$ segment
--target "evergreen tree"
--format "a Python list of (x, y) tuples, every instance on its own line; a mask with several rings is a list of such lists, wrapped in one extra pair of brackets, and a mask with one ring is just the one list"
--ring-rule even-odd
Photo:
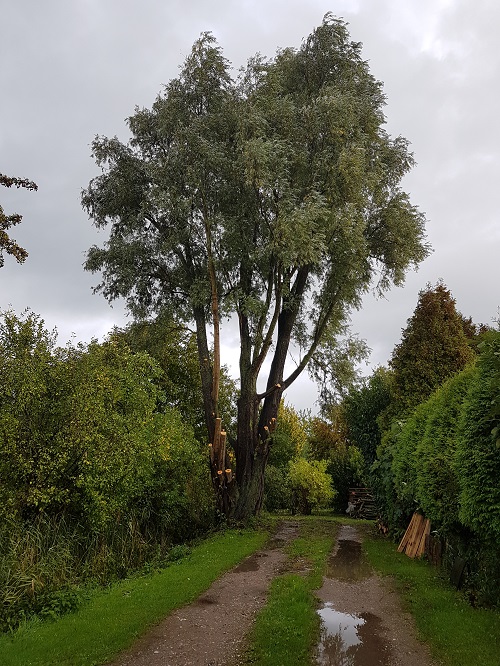
[(393, 401), (388, 411), (393, 415), (402, 415), (409, 412), (425, 399), (449, 377), (464, 368), (476, 356), (467, 338), (463, 316), (456, 310), (456, 303), (450, 292), (440, 280), (434, 288), (430, 285), (420, 292), (417, 305), (403, 332), (401, 342), (395, 347), (389, 364), (394, 372), (392, 388), (393, 392)]

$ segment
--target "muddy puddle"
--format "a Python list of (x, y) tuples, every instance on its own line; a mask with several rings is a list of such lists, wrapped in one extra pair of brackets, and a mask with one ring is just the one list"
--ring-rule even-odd
[[(321, 621), (321, 636), (316, 655), (316, 664), (323, 666), (382, 666), (389, 663), (390, 655), (390, 647), (382, 637), (383, 632), (382, 621), (378, 616), (368, 612), (357, 614), (351, 614), (338, 611), (335, 607), (335, 599), (324, 602), (318, 611)], [(325, 579), (354, 584), (370, 577), (372, 571), (362, 552), (361, 541), (355, 528), (348, 526), (342, 526), (339, 532), (336, 549), (329, 558)]]
[(260, 552), (252, 555), (247, 558), (241, 563), (234, 568), (234, 573), (239, 573), (253, 571), (258, 571), (263, 558), (268, 556), (264, 552)]
[(361, 542), (346, 538), (338, 539), (338, 548), (330, 557), (327, 566), (326, 577), (338, 580), (352, 582), (362, 580), (368, 577), (371, 573), (371, 568), (363, 556)]

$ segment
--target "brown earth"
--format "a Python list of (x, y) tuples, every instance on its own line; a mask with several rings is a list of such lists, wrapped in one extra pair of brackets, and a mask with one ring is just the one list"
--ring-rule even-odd
[(337, 537), (337, 542), (330, 558), (328, 570), (322, 586), (316, 593), (321, 603), (319, 612), (322, 619), (322, 635), (315, 662), (321, 665), (350, 666), (431, 666), (435, 664), (426, 645), (419, 641), (411, 615), (403, 610), (399, 597), (389, 579), (376, 576), (362, 556), (361, 546), (362, 536), (356, 527), (342, 526)]
[[(282, 547), (298, 535), (298, 522), (285, 521), (267, 548), (256, 553), (217, 580), (197, 601), (174, 612), (114, 661), (111, 666), (237, 666), (245, 663), (246, 638), (256, 614), (265, 603), (270, 582), (274, 577), (287, 570), (287, 558)], [(322, 618), (322, 636), (315, 659), (317, 664), (343, 666), (433, 666), (428, 650), (417, 638), (411, 617), (402, 610), (401, 603), (390, 581), (374, 575), (361, 557), (361, 533), (355, 528), (342, 525), (323, 585), (317, 592), (320, 603), (319, 613)]]

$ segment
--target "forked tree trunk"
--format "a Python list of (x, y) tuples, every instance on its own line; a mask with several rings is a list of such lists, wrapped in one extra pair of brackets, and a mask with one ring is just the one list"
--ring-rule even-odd
[[(283, 308), (277, 320), (277, 338), (265, 394), (258, 396), (256, 389), (258, 369), (251, 359), (251, 336), (247, 319), (244, 315), (240, 314), (240, 376), (241, 380), (240, 395), (238, 402), (238, 415), (237, 436), (234, 445), (236, 457), (236, 476), (227, 483), (224, 474), (220, 475), (221, 465), (217, 466), (211, 457), (212, 479), (216, 493), (218, 509), (224, 514), (237, 520), (245, 520), (259, 513), (262, 507), (264, 494), (264, 476), (274, 429), (276, 425), (279, 406), (283, 390), (283, 374), (293, 327), (298, 313), (299, 304), (308, 278), (308, 267), (302, 267), (298, 273), (291, 291), (290, 301)], [(212, 389), (210, 397), (208, 393), (208, 381), (203, 387), (205, 395), (205, 406), (210, 405), (215, 410), (211, 417), (216, 420), (217, 410), (214, 386), (218, 380), (212, 375)], [(212, 285), (212, 311), (214, 326), (214, 343), (217, 348), (219, 343), (218, 328), (218, 311), (214, 285)], [(208, 414), (207, 422), (211, 420)]]
[[(264, 494), (264, 475), (269, 453), (271, 440), (275, 425), (281, 394), (281, 390), (277, 389), (270, 395), (259, 413), (259, 400), (255, 391), (242, 391), (238, 403), (238, 421), (237, 442), (235, 447), (238, 496), (234, 511), (234, 519), (239, 520), (244, 520), (259, 513), (262, 507)], [(264, 413), (268, 420), (264, 424), (263, 419)], [(270, 405), (275, 406), (274, 410)]]

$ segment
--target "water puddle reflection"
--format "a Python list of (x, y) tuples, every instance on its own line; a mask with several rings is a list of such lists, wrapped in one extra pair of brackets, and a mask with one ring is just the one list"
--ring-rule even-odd
[[(331, 602), (327, 602), (318, 612), (321, 620), (321, 637), (317, 652), (317, 664), (321, 666), (383, 666), (389, 663), (391, 648), (383, 637), (382, 622), (379, 617), (371, 613), (350, 614), (337, 611)], [(329, 558), (326, 575), (330, 582), (325, 581), (324, 592), (331, 590), (332, 579), (353, 584), (372, 576), (372, 571), (363, 554), (361, 542), (356, 528), (352, 526), (341, 526), (338, 536), (337, 548)]]
[(370, 576), (371, 572), (371, 568), (363, 556), (361, 545), (358, 541), (347, 539), (339, 539), (338, 544), (338, 548), (334, 555), (330, 556), (327, 566), (326, 577), (344, 581), (359, 581)]
[(318, 611), (322, 623), (321, 638), (317, 653), (317, 664), (321, 666), (385, 666), (388, 662), (390, 649), (387, 643), (380, 637), (381, 627), (381, 619), (370, 613), (363, 613), (359, 615), (352, 615), (336, 611), (331, 603), (326, 603), (323, 608)]

